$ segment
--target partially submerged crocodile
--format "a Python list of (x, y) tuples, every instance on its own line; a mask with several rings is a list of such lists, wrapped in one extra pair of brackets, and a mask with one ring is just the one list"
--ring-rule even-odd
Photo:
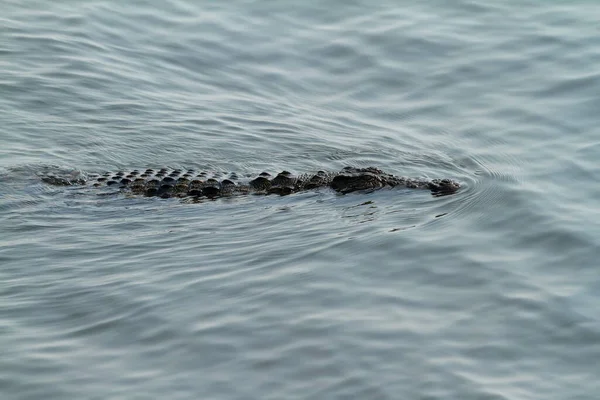
[(363, 168), (347, 167), (336, 173), (320, 171), (314, 174), (304, 174), (296, 176), (286, 171), (281, 172), (274, 177), (268, 173), (264, 172), (254, 177), (240, 177), (233, 172), (223, 179), (203, 173), (197, 173), (193, 170), (170, 169), (166, 168), (112, 172), (108, 172), (101, 175), (92, 175), (87, 179), (80, 178), (68, 179), (50, 175), (42, 177), (43, 181), (56, 185), (90, 185), (94, 187), (103, 187), (110, 186), (135, 195), (166, 197), (199, 197), (214, 198), (242, 194), (275, 194), (284, 195), (312, 189), (328, 187), (343, 194), (358, 191), (371, 191), (386, 187), (399, 187), (427, 189), (435, 196), (449, 195), (456, 192), (460, 186), (458, 182), (448, 179), (421, 180), (395, 176), (373, 167)]

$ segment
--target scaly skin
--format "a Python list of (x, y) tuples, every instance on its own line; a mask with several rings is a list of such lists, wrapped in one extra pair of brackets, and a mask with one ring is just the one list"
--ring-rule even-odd
[[(460, 187), (459, 183), (449, 179), (421, 180), (395, 176), (372, 167), (362, 168), (347, 167), (336, 173), (320, 171), (314, 174), (304, 174), (295, 176), (285, 170), (274, 177), (265, 172), (252, 179), (240, 178), (235, 174), (230, 174), (227, 178), (219, 180), (204, 173), (197, 174), (192, 170), (187, 171), (163, 169), (158, 170), (148, 169), (144, 171), (136, 170), (129, 172), (106, 173), (89, 182), (93, 187), (114, 186), (135, 195), (167, 197), (186, 197), (191, 196), (213, 198), (252, 193), (259, 194), (275, 194), (284, 195), (317, 188), (328, 187), (340, 193), (348, 193), (356, 191), (370, 191), (386, 187), (403, 187), (430, 190), (434, 196), (441, 196), (455, 193)], [(84, 184), (89, 183), (82, 179), (68, 180), (51, 176), (41, 178), (48, 183), (61, 185)]]

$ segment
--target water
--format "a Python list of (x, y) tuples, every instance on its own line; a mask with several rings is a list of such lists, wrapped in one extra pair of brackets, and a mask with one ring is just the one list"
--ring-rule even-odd
[[(596, 399), (599, 388), (600, 333), (598, 261), (600, 241), (599, 177), (600, 9), (594, 2), (484, 1), (365, 2), (173, 1), (38, 2), (3, 1), (0, 28), (0, 391), (3, 399), (234, 399), (270, 398), (467, 399)], [(344, 195), (321, 189), (282, 197), (245, 196), (193, 204), (177, 200), (104, 196), (76, 187), (51, 187), (36, 176), (48, 169), (84, 174), (124, 168), (168, 167), (251, 174), (259, 172), (337, 170), (345, 166), (376, 166), (395, 174), (425, 178), (448, 177), (459, 180), (464, 188), (454, 196), (436, 198), (423, 191), (401, 189)]]

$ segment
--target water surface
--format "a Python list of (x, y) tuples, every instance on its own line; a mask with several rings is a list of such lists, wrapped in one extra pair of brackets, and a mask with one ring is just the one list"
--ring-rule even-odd
[[(372, 399), (596, 399), (600, 337), (598, 259), (600, 242), (599, 179), (600, 8), (592, 2), (482, 1), (367, 2), (267, 1), (194, 2), (188, 1), (4, 2), (0, 28), (0, 359), (0, 391), (5, 399), (197, 399), (365, 398)], [(391, 173), (422, 178), (452, 177), (464, 186), (455, 196), (436, 198), (426, 192), (400, 189), (342, 195), (323, 189), (286, 196), (244, 196), (194, 204), (173, 199), (98, 196), (93, 190), (45, 185), (38, 176), (48, 170), (80, 175), (130, 168), (191, 168), (217, 173), (304, 172), (340, 169), (345, 166), (376, 166)]]

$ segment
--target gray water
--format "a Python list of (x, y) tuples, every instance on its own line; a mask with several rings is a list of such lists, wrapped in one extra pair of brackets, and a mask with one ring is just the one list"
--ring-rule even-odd
[[(600, 283), (599, 277), (600, 197), (600, 6), (590, 1), (310, 1), (4, 1), (0, 21), (0, 398), (10, 399), (597, 399), (600, 388)], [(419, 178), (453, 178), (463, 185), (457, 195), (435, 198), (425, 191), (398, 189), (340, 195), (325, 189), (284, 196), (241, 196), (194, 204), (177, 199), (141, 198), (44, 184), (38, 176), (48, 170), (74, 176), (128, 168), (193, 168), (214, 173), (338, 170), (345, 166), (376, 166), (390, 173)]]

